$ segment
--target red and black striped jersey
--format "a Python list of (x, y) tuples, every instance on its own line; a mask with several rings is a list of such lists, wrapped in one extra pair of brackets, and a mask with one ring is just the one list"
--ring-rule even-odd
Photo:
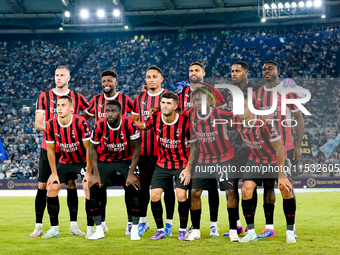
[(190, 150), (188, 142), (190, 138), (189, 125), (188, 120), (178, 113), (176, 113), (176, 119), (171, 123), (166, 123), (163, 119), (162, 113), (160, 111), (153, 115), (153, 119), (148, 119), (144, 126), (148, 129), (153, 129), (157, 138), (158, 146), (158, 155), (157, 164), (159, 167), (172, 170), (173, 169), (183, 169), (187, 166)]
[[(182, 91), (178, 93), (179, 99), (179, 109), (182, 113), (183, 112), (191, 108), (192, 107), (191, 96), (194, 90), (193, 88), (189, 86), (182, 89)], [(213, 92), (213, 95), (217, 105), (215, 106), (221, 106), (225, 105), (224, 97), (223, 96), (221, 92), (217, 89), (208, 84), (204, 84), (204, 86)]]
[(179, 101), (179, 109), (182, 113), (183, 112), (192, 107), (192, 103), (190, 101), (193, 90), (191, 87), (186, 87), (185, 89), (184, 87), (180, 93), (178, 93)]
[(118, 101), (121, 105), (122, 109), (122, 115), (126, 115), (127, 112), (131, 112), (133, 110), (133, 106), (132, 101), (128, 96), (119, 92), (117, 92), (114, 96), (110, 98), (105, 95), (105, 93), (103, 93), (99, 95), (97, 95), (91, 100), (90, 105), (85, 111), (86, 113), (92, 117), (95, 117), (96, 122), (100, 119), (105, 118), (105, 109), (106, 105), (109, 101), (114, 100)]
[(198, 141), (198, 151), (199, 149), (198, 163), (213, 163), (224, 162), (230, 159), (234, 158), (235, 154), (234, 152), (234, 148), (228, 137), (228, 132), (226, 123), (233, 117), (233, 113), (225, 110), (220, 109), (216, 107), (212, 107), (207, 115), (203, 117), (198, 115), (197, 111), (194, 107), (182, 114), (189, 117), (191, 136), (191, 141)]
[(101, 119), (97, 121), (93, 133), (92, 131), (91, 143), (99, 145), (101, 153), (99, 156), (99, 161), (107, 162), (116, 161), (121, 161), (128, 160), (132, 158), (133, 151), (133, 147), (131, 145), (131, 141), (139, 139), (139, 131), (135, 124), (134, 120), (123, 115), (122, 114), (119, 126), (115, 128), (110, 127), (108, 123), (106, 118)]
[[(149, 117), (150, 112), (151, 108), (160, 107), (160, 98), (163, 93), (167, 92), (167, 90), (163, 89), (157, 94), (152, 94), (148, 91), (136, 96), (133, 103), (133, 110), (131, 114), (138, 115), (140, 122), (146, 122)], [(150, 156), (157, 156), (157, 142), (156, 137), (153, 130), (140, 130), (140, 134), (142, 142), (141, 149), (141, 155)]]
[(59, 120), (59, 117), (57, 116), (48, 121), (46, 127), (46, 143), (55, 143), (55, 146), (60, 148), (61, 154), (59, 161), (61, 163), (67, 164), (80, 163), (86, 162), (86, 150), (82, 142), (90, 140), (90, 130), (86, 119), (78, 115), (72, 113), (70, 122), (66, 125), (62, 125)]
[[(88, 107), (88, 103), (84, 97), (79, 93), (69, 90), (64, 94), (57, 93), (54, 89), (51, 89), (40, 94), (36, 106), (36, 112), (40, 112), (44, 113), (45, 122), (57, 116), (57, 101), (60, 96), (67, 95), (71, 97), (73, 101), (73, 109), (74, 109), (73, 113), (75, 114), (79, 114), (80, 110), (85, 111)], [(47, 149), (47, 147), (45, 139), (45, 131), (44, 133), (42, 147), (43, 149)], [(56, 152), (57, 150), (58, 149), (56, 145)]]
[[(292, 104), (288, 104), (286, 115), (281, 115), (281, 93), (277, 92), (277, 88), (267, 88), (266, 86), (262, 86), (257, 90), (253, 92), (253, 104), (255, 108), (263, 110), (271, 108), (273, 100), (273, 95), (277, 95), (277, 107), (276, 111), (269, 116), (273, 119), (278, 120), (278, 130), (281, 135), (281, 139), (284, 146), (287, 151), (294, 148), (294, 144), (292, 132), (293, 132), (292, 123), (291, 118), (292, 120), (292, 112), (298, 112), (299, 110), (296, 105)], [(285, 97), (288, 99), (292, 99), (297, 98), (297, 95), (294, 93), (290, 93)]]
[[(270, 123), (263, 123), (263, 121), (258, 120), (256, 114), (253, 122), (250, 127), (247, 122), (246, 124), (245, 120), (242, 121), (239, 116), (235, 115), (233, 119), (232, 124), (240, 134), (245, 144), (250, 150), (249, 160), (254, 161), (258, 163), (267, 163), (271, 164), (273, 163), (277, 163), (276, 158), (276, 149), (270, 144), (282, 138), (278, 131), (276, 123), (273, 121)], [(285, 160), (286, 158), (286, 151), (285, 149)]]

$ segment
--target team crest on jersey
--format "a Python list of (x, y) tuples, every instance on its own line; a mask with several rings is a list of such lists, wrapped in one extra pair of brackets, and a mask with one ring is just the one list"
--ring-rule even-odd
[(176, 136), (179, 137), (180, 133), (178, 129), (176, 132)]
[(73, 139), (74, 138), (76, 137), (76, 136), (73, 130), (72, 131), (71, 135)]
[(256, 130), (255, 130), (254, 134), (257, 139), (259, 139), (259, 135)]
[(120, 133), (120, 138), (123, 139), (125, 138), (123, 137), (125, 137), (123, 132)]

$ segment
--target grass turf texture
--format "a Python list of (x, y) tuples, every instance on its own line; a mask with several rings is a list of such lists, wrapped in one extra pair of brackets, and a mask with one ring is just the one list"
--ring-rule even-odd
[[(198, 254), (326, 254), (339, 254), (340, 240), (336, 238), (340, 231), (340, 205), (339, 192), (327, 192), (323, 193), (309, 193), (297, 194), (297, 210), (296, 227), (298, 238), (296, 244), (285, 244), (285, 220), (282, 208), (282, 198), (277, 194), (274, 218), (276, 237), (249, 243), (231, 243), (223, 234), (228, 230), (228, 222), (225, 196), (220, 196), (220, 204), (218, 225), (220, 237), (214, 238), (209, 238), (209, 229), (210, 225), (207, 196), (202, 196), (203, 207), (202, 211), (201, 232), (202, 239), (190, 242), (177, 240), (179, 223), (177, 208), (175, 210), (173, 236), (157, 241), (148, 240), (154, 234), (155, 224), (150, 209), (147, 218), (151, 228), (140, 241), (131, 241), (129, 237), (125, 236), (126, 218), (126, 211), (123, 197), (108, 197), (107, 217), (106, 221), (109, 229), (105, 239), (93, 241), (86, 240), (84, 237), (72, 236), (68, 234), (69, 226), (68, 210), (65, 197), (60, 197), (60, 237), (50, 239), (30, 238), (29, 234), (33, 231), (35, 222), (33, 197), (0, 197), (0, 213), (1, 217), (0, 224), (0, 237), (1, 243), (0, 254), (92, 254)], [(260, 234), (264, 228), (264, 219), (262, 203), (262, 195), (259, 195), (259, 201), (255, 221), (256, 234)], [(82, 231), (86, 232), (86, 222), (83, 197), (80, 197), (79, 204), (78, 225)], [(46, 209), (44, 217), (44, 234), (50, 226)], [(243, 226), (245, 225), (243, 215), (241, 219)]]

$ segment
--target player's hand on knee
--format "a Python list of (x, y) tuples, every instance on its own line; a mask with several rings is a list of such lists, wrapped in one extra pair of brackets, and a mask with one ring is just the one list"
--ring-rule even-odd
[(49, 190), (53, 184), (58, 184), (58, 185), (60, 184), (58, 175), (56, 174), (51, 174), (47, 182), (47, 190)]
[(88, 189), (90, 189), (93, 185), (98, 184), (100, 188), (102, 186), (101, 182), (100, 177), (99, 175), (91, 175), (93, 176), (89, 179), (88, 184)]
[(90, 190), (89, 189), (89, 181), (91, 177), (87, 175), (86, 174), (82, 181), (83, 190), (86, 191)]
[(181, 180), (180, 182), (184, 184), (184, 185), (188, 185), (190, 182), (190, 171), (187, 170), (187, 168), (185, 169), (180, 173), (179, 177)]
[(133, 174), (129, 174), (127, 178), (126, 183), (125, 185), (128, 186), (131, 184), (136, 190), (139, 190), (140, 188), (140, 182), (138, 178)]
[(292, 187), (291, 183), (288, 178), (284, 177), (282, 178), (278, 178), (278, 188), (281, 190), (288, 190), (286, 191), (290, 192), (292, 191)]

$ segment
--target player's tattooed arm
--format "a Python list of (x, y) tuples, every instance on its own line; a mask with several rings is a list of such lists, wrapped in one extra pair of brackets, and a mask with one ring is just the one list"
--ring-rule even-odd
[(53, 183), (54, 184), (60, 184), (59, 179), (57, 172), (56, 165), (55, 147), (55, 143), (47, 143), (47, 151), (48, 159), (50, 166), (51, 170), (51, 174), (47, 182), (47, 190), (49, 190)]
[(274, 142), (271, 142), (272, 146), (275, 148), (276, 152), (276, 158), (277, 164), (279, 168), (278, 177), (278, 185), (279, 189), (280, 187), (286, 189), (289, 193), (292, 189), (291, 183), (285, 175), (284, 172), (284, 160), (285, 162), (284, 153), (284, 148), (282, 144), (281, 139), (278, 140)]
[(44, 122), (44, 113), (42, 112), (36, 112), (35, 119), (35, 127), (37, 130), (44, 131), (46, 127), (46, 124)]
[(293, 112), (293, 114), (294, 118), (297, 123), (296, 130), (296, 142), (295, 147), (293, 153), (293, 164), (295, 164), (300, 161), (302, 157), (301, 150), (302, 138), (304, 134), (304, 120), (302, 116), (300, 111), (296, 112)]
[(88, 188), (91, 188), (93, 185), (98, 184), (101, 186), (101, 182), (98, 167), (98, 157), (97, 150), (98, 144), (93, 144), (91, 141), (89, 148), (89, 155), (92, 167), (92, 176), (89, 181)]
[(190, 142), (190, 154), (188, 162), (189, 167), (192, 169), (192, 166), (195, 159), (196, 155), (198, 151), (197, 146), (197, 142)]
[(138, 139), (131, 141), (131, 144), (134, 149), (134, 151), (132, 157), (131, 165), (129, 170), (127, 179), (125, 185), (128, 186), (131, 184), (136, 190), (140, 189), (140, 183), (138, 179), (135, 175), (134, 173), (140, 157), (141, 149), (141, 140), (139, 137)]

